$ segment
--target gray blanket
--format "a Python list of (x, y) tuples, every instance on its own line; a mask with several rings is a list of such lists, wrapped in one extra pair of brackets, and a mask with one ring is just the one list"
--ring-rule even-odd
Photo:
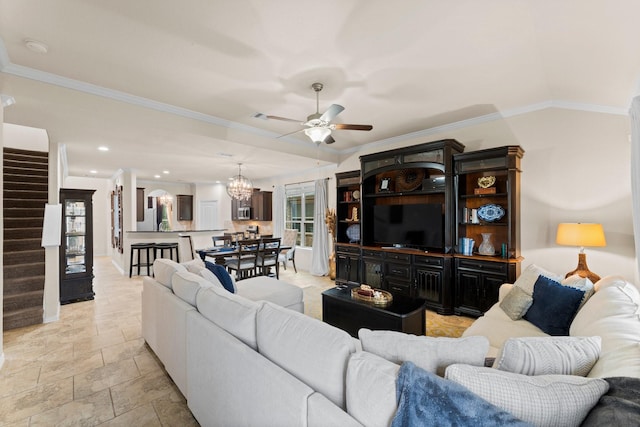
[(640, 426), (640, 378), (620, 377), (604, 378), (610, 385), (609, 391), (601, 397), (598, 403), (590, 412), (582, 424), (583, 427), (598, 427), (608, 425), (620, 427), (633, 426)]

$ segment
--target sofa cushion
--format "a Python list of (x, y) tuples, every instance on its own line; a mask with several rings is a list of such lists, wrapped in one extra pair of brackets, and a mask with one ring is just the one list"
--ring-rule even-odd
[(491, 346), (487, 356), (496, 357), (499, 351), (507, 340), (512, 337), (535, 336), (549, 336), (536, 326), (523, 319), (514, 321), (510, 319), (504, 311), (500, 308), (497, 302), (481, 317), (474, 321), (463, 333), (463, 337), (474, 336), (484, 336), (488, 338)]
[(258, 349), (261, 354), (325, 396), (335, 404), (345, 409), (345, 395), (344, 384), (349, 356), (356, 350), (350, 334), (318, 320), (265, 301), (257, 314), (257, 337)]
[(505, 410), (476, 395), (460, 384), (439, 377), (432, 373), (421, 369), (410, 362), (405, 362), (398, 373), (397, 390), (398, 409), (390, 427), (421, 426), (465, 426), (482, 427), (507, 426), (530, 427), (530, 424), (521, 421)]
[(303, 290), (297, 286), (270, 277), (262, 276), (241, 280), (237, 285), (237, 294), (255, 301), (260, 300), (269, 301), (283, 307), (290, 307), (303, 301)]
[(198, 311), (206, 318), (243, 342), (255, 350), (257, 349), (256, 334), (256, 317), (260, 304), (246, 299), (219, 288), (213, 286), (198, 292), (196, 299)]
[(532, 337), (512, 338), (506, 341), (494, 364), (494, 368), (510, 372), (528, 375), (535, 375), (556, 374), (586, 376), (598, 359), (601, 346), (601, 337)]
[(533, 299), (531, 295), (527, 294), (522, 288), (514, 286), (504, 299), (499, 303), (504, 312), (513, 320), (518, 320), (523, 317), (533, 303)]
[(211, 283), (200, 276), (188, 271), (176, 271), (172, 278), (172, 286), (174, 294), (184, 301), (193, 306), (196, 306), (196, 296), (201, 288), (207, 288), (213, 286)]
[(180, 265), (183, 265), (188, 271), (193, 273), (195, 274), (199, 274), (201, 269), (205, 268), (205, 265), (201, 258), (198, 257), (191, 260), (184, 262), (180, 263)]
[(397, 408), (396, 393), (396, 380), (400, 366), (378, 356), (364, 351), (360, 351), (351, 355), (348, 365), (346, 380), (346, 398), (347, 412), (362, 424), (369, 427), (389, 427)]
[(162, 258), (154, 260), (153, 268), (154, 276), (157, 282), (165, 286), (170, 289), (172, 289), (171, 281), (174, 273), (178, 271), (187, 271), (185, 267), (169, 259)]
[(531, 264), (525, 269), (514, 283), (514, 286), (517, 286), (521, 288), (530, 295), (533, 295), (533, 290), (536, 282), (539, 276), (543, 276), (553, 280), (559, 282), (564, 278), (556, 274), (548, 271), (534, 264)]
[(535, 325), (548, 334), (558, 336), (565, 335), (569, 335), (569, 327), (576, 313), (584, 295), (584, 292), (570, 287), (563, 286), (557, 282), (544, 276), (539, 276), (535, 283), (533, 295), (533, 303), (523, 318)]
[(205, 267), (209, 270), (215, 275), (226, 290), (232, 293), (236, 293), (236, 286), (235, 282), (231, 276), (227, 271), (224, 266), (205, 261)]
[(442, 376), (447, 366), (454, 363), (465, 363), (484, 367), (484, 361), (489, 348), (489, 342), (486, 337), (478, 336), (463, 338), (454, 338), (417, 336), (393, 331), (373, 331), (362, 328), (358, 334), (364, 351), (368, 351), (397, 364), (410, 361), (425, 370)]
[(596, 285), (597, 290), (577, 314), (570, 328), (570, 334), (574, 336), (597, 335), (602, 338), (602, 347), (599, 359), (590, 372), (588, 377), (603, 377), (626, 376), (640, 378), (640, 293), (634, 285), (619, 277), (611, 277), (600, 280)]
[(601, 379), (594, 379), (568, 375), (549, 375), (529, 376), (502, 371), (496, 369), (457, 364), (447, 367), (446, 378), (456, 382), (493, 404), (509, 412), (520, 419), (538, 426), (578, 426), (608, 389), (608, 383)]

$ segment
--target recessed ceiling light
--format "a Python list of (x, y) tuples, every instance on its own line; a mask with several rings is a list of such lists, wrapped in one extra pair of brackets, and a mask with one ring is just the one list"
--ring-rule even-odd
[(158, 179), (162, 177), (159, 175), (154, 175), (154, 178)]
[(48, 51), (48, 46), (42, 42), (32, 39), (25, 39), (24, 42), (26, 47), (33, 52), (41, 54), (46, 54)]
[(103, 151), (104, 152), (109, 151), (109, 148), (105, 146), (99, 146), (98, 149), (99, 151)]
[(216, 184), (220, 184), (222, 182), (218, 180), (215, 181)]
[(170, 172), (171, 171), (165, 170), (163, 170), (163, 174), (169, 174)]
[(90, 173), (92, 174), (96, 174), (99, 172), (96, 170), (90, 170)]

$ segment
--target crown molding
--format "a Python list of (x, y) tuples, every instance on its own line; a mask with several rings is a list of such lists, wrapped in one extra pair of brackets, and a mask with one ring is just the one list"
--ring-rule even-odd
[[(268, 138), (278, 138), (291, 144), (308, 146), (307, 142), (285, 136), (281, 138), (279, 134), (165, 103), (69, 78), (11, 63), (6, 50), (4, 43), (0, 37), (0, 72), (5, 73), (94, 95), (166, 113)], [(594, 104), (589, 104), (560, 100), (548, 100), (538, 103), (514, 108), (443, 125), (372, 142), (361, 146), (340, 150), (321, 144), (317, 149), (328, 153), (340, 155), (356, 153), (366, 148), (383, 146), (416, 138), (426, 137), (436, 134), (453, 131), (480, 124), (551, 108), (558, 108), (572, 110), (621, 115), (628, 115), (628, 109)], [(635, 92), (640, 94), (640, 78)]]

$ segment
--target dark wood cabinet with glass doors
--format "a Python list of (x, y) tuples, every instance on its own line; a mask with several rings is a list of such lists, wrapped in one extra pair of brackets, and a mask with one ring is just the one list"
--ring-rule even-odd
[(94, 299), (93, 283), (93, 230), (92, 197), (95, 190), (67, 189), (60, 189), (60, 202), (62, 206), (62, 218), (60, 256), (60, 302), (63, 304), (78, 301)]

